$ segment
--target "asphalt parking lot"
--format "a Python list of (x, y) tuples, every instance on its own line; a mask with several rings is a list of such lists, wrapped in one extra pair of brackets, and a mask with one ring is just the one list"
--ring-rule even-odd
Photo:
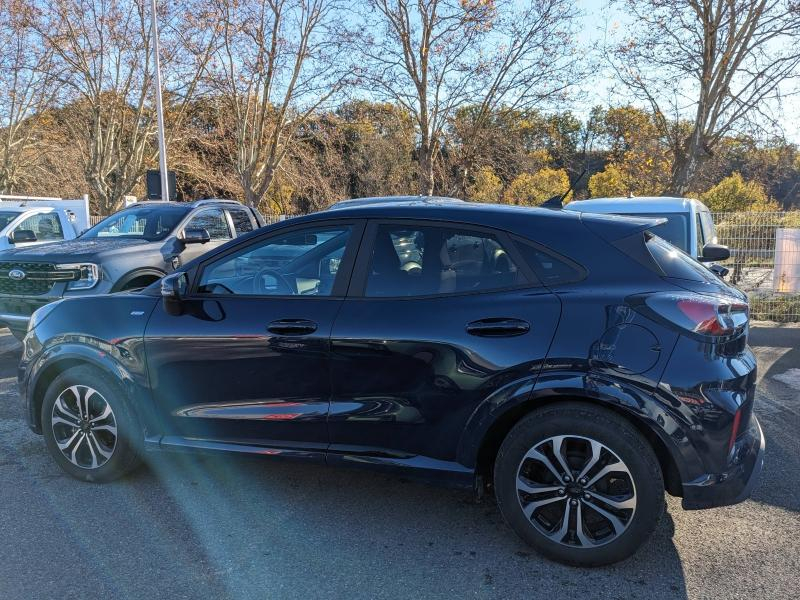
[(492, 499), (477, 504), (467, 492), (431, 487), (371, 473), (249, 459), (164, 457), (124, 480), (108, 485), (84, 484), (66, 477), (47, 456), (42, 438), (31, 433), (23, 423), (14, 377), (20, 346), (2, 329), (0, 335), (0, 598), (432, 598), (716, 598), (797, 598), (800, 584), (800, 328), (755, 328), (750, 339), (758, 354), (761, 379), (756, 407), (767, 439), (766, 466), (752, 500), (733, 507), (685, 513), (676, 499), (668, 499), (668, 511), (650, 542), (634, 558), (609, 568), (586, 570), (554, 565), (530, 551), (504, 524)]

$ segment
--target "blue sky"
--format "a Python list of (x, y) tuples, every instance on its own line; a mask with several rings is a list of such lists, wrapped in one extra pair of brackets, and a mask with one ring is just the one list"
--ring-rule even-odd
[[(579, 35), (579, 41), (583, 48), (595, 44), (601, 49), (608, 31), (624, 22), (625, 14), (620, 10), (621, 6), (605, 0), (580, 0), (575, 4), (582, 13), (582, 29)], [(582, 87), (585, 96), (581, 103), (582, 110), (587, 112), (594, 105), (617, 105), (631, 102), (631, 98), (615, 79), (610, 70), (602, 66)], [(800, 143), (800, 97), (795, 95), (785, 99), (782, 108), (776, 112), (785, 136), (791, 142)], [(791, 89), (784, 85), (784, 92), (792, 91), (797, 92), (799, 83), (794, 82)]]

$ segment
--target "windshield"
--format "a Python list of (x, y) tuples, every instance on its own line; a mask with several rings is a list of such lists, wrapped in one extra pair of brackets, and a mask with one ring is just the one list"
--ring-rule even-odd
[(689, 249), (688, 241), (689, 237), (689, 223), (686, 215), (682, 213), (624, 213), (623, 216), (651, 218), (666, 218), (667, 222), (650, 228), (647, 230), (673, 245), (688, 253)]
[(170, 205), (163, 205), (159, 206), (139, 206), (123, 210), (105, 219), (87, 231), (81, 238), (125, 238), (142, 239), (150, 241), (157, 241), (165, 238), (189, 212), (189, 207)]
[(4, 211), (0, 211), (0, 230), (3, 229), (21, 213), (18, 212)]

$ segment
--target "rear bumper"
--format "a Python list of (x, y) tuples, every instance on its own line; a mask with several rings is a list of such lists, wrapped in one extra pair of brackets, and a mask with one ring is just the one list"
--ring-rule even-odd
[(764, 434), (757, 419), (753, 414), (746, 432), (740, 436), (735, 445), (732, 454), (731, 468), (724, 473), (704, 475), (688, 483), (683, 483), (683, 508), (689, 510), (711, 508), (735, 504), (748, 499), (757, 483), (763, 465), (765, 446)]

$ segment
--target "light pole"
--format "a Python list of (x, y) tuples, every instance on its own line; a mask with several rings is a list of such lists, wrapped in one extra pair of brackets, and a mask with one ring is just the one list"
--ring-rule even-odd
[(170, 199), (164, 126), (162, 94), (160, 67), (159, 46), (156, 0), (151, 0), (152, 31), (155, 77), (155, 83), (156, 105), (158, 130), (159, 150), (159, 162), (161, 185), (161, 199), (166, 201)]

